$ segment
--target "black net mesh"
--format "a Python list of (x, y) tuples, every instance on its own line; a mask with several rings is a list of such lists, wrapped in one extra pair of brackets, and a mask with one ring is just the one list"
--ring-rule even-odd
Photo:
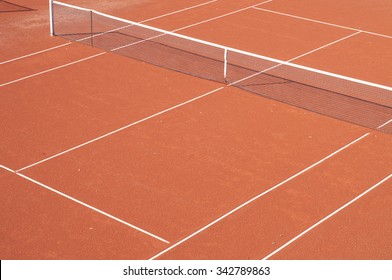
[(65, 38), (71, 40), (75, 41), (79, 41), (86, 44), (91, 44), (91, 20), (92, 12), (90, 11), (76, 9), (69, 7), (64, 6), (54, 3), (53, 6), (53, 16), (54, 34)]
[(392, 124), (381, 126), (392, 119), (392, 91), (321, 73), (292, 65), (283, 64), (258, 56), (228, 48), (222, 47), (190, 38), (184, 38), (173, 33), (169, 33), (108, 16), (92, 11), (67, 6), (54, 2), (53, 7), (54, 29), (55, 35), (112, 52), (155, 65), (198, 77), (228, 84), (262, 96), (276, 100), (311, 111), (363, 126), (392, 134)]
[[(376, 129), (383, 124), (392, 118), (392, 92), (388, 90), (357, 83), (349, 80), (346, 80), (291, 66), (269, 61), (262, 58), (254, 57), (233, 51), (229, 51), (227, 56), (228, 64), (228, 69), (227, 80), (231, 85), (259, 95), (325, 115), (374, 129)], [(383, 131), (389, 131), (386, 127)]]
[(96, 36), (93, 37), (93, 45), (103, 49), (152, 64), (191, 75), (216, 81), (223, 82), (222, 74), (224, 65), (224, 50), (192, 41), (154, 30), (126, 23), (97, 14), (93, 14), (93, 32)]

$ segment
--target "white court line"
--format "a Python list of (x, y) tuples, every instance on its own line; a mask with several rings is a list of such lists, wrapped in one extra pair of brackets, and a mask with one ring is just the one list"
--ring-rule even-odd
[[(0, 65), (8, 63), (22, 59), (39, 54), (53, 50), (59, 48), (72, 44), (74, 42), (70, 42), (63, 44), (35, 52), (21, 56), (11, 59), (6, 61), (0, 62)], [(153, 17), (139, 22), (142, 23), (146, 22), (165, 17), (171, 15), (186, 11), (212, 3), (217, 1), (219, 0), (213, 0), (211, 1), (205, 2), (197, 5), (191, 6), (187, 8), (182, 9), (164, 14), (159, 16)], [(77, 40), (80, 41), (84, 39), (82, 39)]]
[(165, 243), (170, 244), (170, 242), (158, 236), (140, 228), (134, 225), (120, 219), (114, 216), (94, 207), (90, 205), (72, 197), (59, 191), (48, 186), (20, 173), (15, 173), (19, 176), (40, 186), (64, 197), (75, 202), (88, 208), (103, 215), (119, 222), (132, 228), (136, 230), (152, 237)]
[(290, 14), (280, 12), (268, 9), (261, 8), (257, 7), (253, 7), (253, 9), (259, 10), (263, 11), (277, 14), (285, 16), (299, 19), (313, 22), (318, 23), (325, 25), (336, 27), (340, 28), (345, 29), (356, 31), (361, 31), (361, 32), (373, 35), (387, 38), (391, 39), (392, 37), (392, 36), (387, 35), (359, 29), (330, 23), (322, 21), (312, 19), (298, 16)]
[[(243, 11), (252, 8), (254, 5), (253, 6), (249, 6), (242, 9), (236, 10), (232, 12), (228, 13), (215, 17), (202, 21), (183, 27), (171, 31), (169, 31), (173, 33), (179, 31), (192, 27), (217, 19)], [(167, 35), (167, 33), (163, 32), (161, 34), (139, 41), (125, 45), (109, 50), (112, 51), (116, 51), (120, 49), (126, 48), (130, 46), (136, 45), (140, 43), (161, 37)], [(261, 5), (272, 1), (274, 0), (269, 0), (264, 2), (263, 2), (256, 4), (257, 5)], [(133, 25), (129, 25), (127, 26), (118, 28), (118, 29), (122, 29)], [(143, 23), (144, 21), (140, 22), (137, 23)], [(118, 20), (122, 20), (119, 17)], [(98, 36), (102, 34), (97, 35)], [(98, 13), (100, 12), (95, 12)]]
[(83, 143), (77, 146), (71, 148), (47, 158), (24, 167), (15, 172), (19, 172), (52, 159), (69, 152), (77, 149), (94, 142), (114, 134), (119, 132), (123, 130), (136, 125), (150, 119), (175, 109), (202, 98), (207, 96), (222, 89), (226, 87), (221, 87), (216, 89), (215, 89), (204, 94), (191, 99), (164, 110), (132, 123), (115, 130), (98, 137), (91, 140)]
[[(81, 144), (75, 147), (69, 149), (37, 162), (29, 165), (18, 170), (19, 171), (29, 168), (66, 153), (79, 148), (96, 141), (103, 138), (111, 135), (146, 120), (171, 110), (175, 108), (186, 104), (195, 100), (196, 99), (191, 99), (191, 100), (168, 109), (155, 114), (146, 118), (133, 123), (111, 132)], [(291, 59), (286, 62), (288, 62), (308, 54), (326, 47), (330, 45), (341, 41), (355, 35), (360, 32), (355, 33), (335, 41), (311, 51), (304, 54)], [(250, 78), (255, 75), (261, 73), (257, 73), (250, 76), (237, 81), (230, 84), (227, 86), (231, 86), (237, 83)], [(201, 96), (203, 97), (212, 93), (220, 90), (225, 87), (221, 87)], [(263, 72), (267, 71), (280, 65), (276, 65), (272, 67), (262, 71)], [(137, 44), (137, 42), (131, 44)], [(123, 46), (119, 48), (123, 48)], [(199, 97), (195, 98), (198, 99)]]
[[(189, 25), (172, 31), (168, 31), (161, 29), (134, 22), (92, 10), (95, 13), (99, 15), (123, 22), (150, 30), (155, 31), (163, 35), (168, 35), (187, 40), (216, 48), (223, 50), (231, 51), (256, 58), (278, 63), (308, 71), (314, 72), (325, 75), (362, 84), (387, 90), (391, 91), (392, 88), (387, 86), (377, 84), (361, 80), (333, 73), (296, 64), (291, 63), (276, 59), (244, 51), (210, 42), (209, 42), (184, 35), (174, 32), (176, 31), (190, 27), (195, 25), (204, 23), (206, 21), (202, 21), (196, 24)], [(214, 18), (207, 20), (207, 21), (211, 20), (216, 18)], [(152, 37), (153, 38), (160, 37), (158, 36)], [(228, 13), (227, 15), (233, 13)], [(219, 16), (218, 18), (223, 16)]]
[(186, 11), (199, 7), (210, 4), (214, 2), (216, 2), (219, 0), (214, 0), (206, 2), (196, 5), (190, 7), (175, 11), (158, 16), (141, 21), (138, 23), (143, 23), (154, 20), (168, 16), (182, 12)]
[(362, 31), (357, 31), (359, 32), (356, 32), (344, 37), (332, 42), (315, 49), (308, 52), (300, 55), (289, 60), (286, 62), (290, 62), (303, 57), (310, 54), (315, 52), (332, 45), (345, 40), (356, 35), (360, 34), (361, 32)]
[(17, 173), (15, 171), (11, 169), (6, 167), (7, 166), (0, 165), (0, 168), (2, 168), (12, 173)]
[(330, 214), (313, 225), (292, 239), (271, 253), (265, 257), (264, 256), (263, 260), (267, 260), (268, 259), (289, 245), (310, 231), (316, 227), (347, 207), (362, 197), (382, 184), (391, 178), (392, 178), (392, 174), (390, 174), (390, 175), (374, 185), (370, 188), (359, 195), (342, 206)]
[[(18, 170), (19, 171), (21, 171), (39, 164), (51, 159), (59, 156), (71, 151), (79, 148), (96, 141), (103, 138), (111, 135), (136, 124), (156, 116), (171, 110), (175, 108), (186, 104), (195, 100), (195, 99), (191, 99), (191, 100), (168, 109), (155, 114), (131, 124), (128, 125), (116, 130), (91, 140), (69, 149), (37, 162), (33, 163)], [(356, 35), (358, 33), (355, 33), (330, 43), (324, 46), (322, 46), (316, 49), (291, 59), (292, 60), (287, 60), (290, 61), (296, 59), (312, 52), (328, 46), (332, 44), (340, 41), (352, 36)], [(200, 96), (203, 97), (212, 93), (220, 90), (224, 88), (225, 87), (221, 87), (219, 88)], [(230, 86), (241, 81), (245, 79), (248, 79), (250, 77), (247, 77), (243, 79), (230, 84), (227, 86)], [(262, 3), (265, 3), (270, 2), (271, 0), (267, 1)], [(196, 100), (197, 99), (201, 97), (197, 97)], [(276, 67), (278, 66), (274, 66), (272, 67)], [(267, 69), (268, 70), (271, 68)], [(258, 74), (260, 73), (255, 73)]]
[(147, 231), (127, 222), (120, 219), (99, 209), (94, 207), (75, 198), (59, 191), (55, 189), (33, 179), (25, 175), (6, 167), (2, 165), (0, 165), (0, 167), (25, 179), (44, 188), (57, 194), (70, 200), (90, 209), (107, 217), (121, 223), (138, 231), (156, 239), (168, 244), (170, 244), (170, 242), (158, 236)]
[[(347, 39), (360, 33), (361, 33), (361, 31), (357, 31), (359, 32), (354, 33), (339, 39), (327, 44), (317, 48), (305, 53), (283, 62), (287, 63), (291, 62), (297, 59), (305, 56), (315, 52), (332, 45)], [(231, 86), (249, 79), (262, 73), (264, 73), (281, 66), (286, 64), (279, 63), (279, 64), (272, 66), (259, 72), (255, 73), (251, 75), (241, 79), (233, 82), (228, 85)]]
[(49, 48), (41, 50), (36, 52), (21, 56), (11, 59), (6, 61), (0, 62), (0, 65), (4, 64), (18, 60), (32, 56), (45, 52), (59, 48), (72, 44), (72, 42), (68, 42), (68, 43), (63, 44)]
[(379, 129), (387, 125), (392, 122), (392, 119), (390, 119), (390, 120), (381, 125), (377, 127)]
[(151, 258), (149, 259), (151, 260), (155, 259), (162, 255), (181, 244), (198, 234), (209, 228), (220, 221), (232, 214), (236, 212), (249, 204), (263, 196), (276, 189), (288, 182), (292, 180), (311, 169), (320, 164), (359, 141), (368, 136), (371, 133), (367, 133), (351, 142), (313, 164), (288, 178), (274, 186), (256, 196), (240, 205), (229, 212), (228, 212), (212, 222), (200, 229), (183, 239), (164, 250), (159, 253)]
[[(95, 57), (106, 53), (107, 52), (103, 52), (96, 55), (92, 56), (66, 64), (58, 66), (58, 67), (51, 68), (44, 71), (27, 76), (1, 84), (0, 83), (0, 87), (15, 83), (23, 80), (43, 74), (59, 69), (64, 67), (84, 61)], [(267, 0), (269, 1), (262, 2), (255, 5), (251, 6), (229, 13), (216, 17), (196, 23), (171, 31), (172, 32), (174, 32), (178, 31), (204, 23), (210, 21), (227, 16), (232, 14), (237, 13), (250, 8), (257, 5), (261, 5), (272, 1), (274, 0)]]
[(72, 65), (87, 60), (94, 58), (101, 55), (105, 54), (107, 52), (102, 52), (97, 54), (78, 60), (65, 64), (52, 68), (36, 73), (31, 75), (25, 76), (21, 78), (14, 80), (1, 84), (0, 83), (0, 87), (1, 87), (18, 82), (26, 79), (34, 77), (40, 75), (56, 70)]
[[(206, 2), (180, 10), (179, 10), (165, 14), (138, 22), (135, 22), (141, 24), (152, 20), (161, 18), (178, 13), (189, 10), (218, 1), (219, 0), (214, 0), (212, 1)], [(76, 42), (79, 42), (104, 35), (112, 32), (128, 28), (134, 26), (134, 24), (126, 24), (128, 25), (124, 26), (106, 31), (95, 35), (76, 40)], [(92, 11), (94, 10), (90, 10), (76, 6), (60, 2), (54, 1), (55, 4), (61, 5), (66, 7), (70, 7), (70, 8), (88, 11)], [(145, 40), (154, 39), (154, 38), (155, 37), (151, 38)]]
[(212, 21), (218, 19), (234, 14), (250, 9), (256, 6), (265, 4), (274, 1), (272, 0), (268, 0), (254, 5), (248, 6), (244, 8), (239, 9), (232, 12), (231, 12), (218, 16), (193, 24), (180, 28), (174, 30), (171, 32), (175, 32), (179, 31), (192, 27)]

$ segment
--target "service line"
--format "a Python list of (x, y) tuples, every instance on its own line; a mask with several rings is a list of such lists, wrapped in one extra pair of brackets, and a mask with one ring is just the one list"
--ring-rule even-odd
[(350, 30), (355, 31), (357, 31), (377, 36), (391, 39), (392, 37), (392, 36), (387, 35), (379, 33), (363, 30), (356, 28), (349, 27), (341, 25), (330, 23), (318, 20), (310, 19), (311, 18), (302, 17), (294, 15), (276, 11), (268, 9), (257, 7), (253, 7), (253, 9), (276, 14), (284, 16), (289, 17), (295, 18), (303, 20), (317, 23), (321, 24)]
[[(0, 88), (1, 87), (18, 82), (37, 76), (56, 70), (75, 64), (81, 62), (88, 60), (107, 53), (108, 52), (102, 52), (95, 55), (91, 56), (75, 61), (55, 67), (36, 73), (7, 82), (2, 84), (0, 84)], [(240, 9), (232, 12), (228, 13), (196, 23), (176, 29), (169, 32), (175, 32), (179, 31), (195, 26), (220, 18), (236, 13), (249, 9), (255, 6), (264, 4), (272, 1), (274, 0), (269, 0), (257, 4)], [(69, 5), (67, 4), (61, 4), (64, 5)], [(14, 59), (15, 60), (19, 58)], [(42, 52), (37, 52), (40, 53)]]
[[(182, 12), (197, 8), (206, 5), (210, 4), (219, 0), (213, 0), (206, 2), (202, 3), (192, 6), (178, 10), (150, 18), (140, 21), (140, 23), (142, 23), (150, 21), (168, 16)], [(28, 54), (17, 57), (4, 61), (0, 62), (0, 65), (8, 63), (22, 59), (32, 56), (36, 55), (53, 50), (59, 48), (72, 44), (74, 42), (69, 42), (49, 48), (38, 51)]]

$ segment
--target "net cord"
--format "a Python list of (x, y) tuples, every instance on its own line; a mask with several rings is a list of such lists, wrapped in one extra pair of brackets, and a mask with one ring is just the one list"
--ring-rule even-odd
[(392, 91), (392, 87), (387, 86), (362, 80), (329, 72), (305, 66), (296, 64), (290, 62), (284, 61), (261, 55), (252, 53), (246, 51), (240, 50), (222, 45), (213, 43), (169, 31), (164, 30), (154, 27), (124, 19), (117, 17), (93, 10), (87, 9), (64, 3), (56, 1), (53, 1), (53, 3), (75, 9), (91, 12), (108, 18), (126, 23), (143, 28), (151, 30), (168, 35), (176, 37), (206, 45), (224, 50), (225, 52), (229, 51), (256, 58), (265, 60), (279, 64), (307, 71), (324, 75), (368, 86), (383, 89), (388, 91)]
[(79, 10), (85, 11), (89, 12), (94, 10), (91, 9), (88, 9), (73, 5), (57, 1), (52, 0), (48, 0), (54, 4), (56, 4), (67, 7)]

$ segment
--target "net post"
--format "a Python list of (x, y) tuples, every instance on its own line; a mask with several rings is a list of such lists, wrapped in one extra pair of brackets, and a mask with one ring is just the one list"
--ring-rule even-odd
[(227, 84), (227, 55), (228, 49), (226, 48), (224, 48), (224, 80)]
[(50, 26), (50, 36), (54, 36), (54, 24), (53, 7), (53, 0), (49, 0), (49, 10)]
[(93, 46), (93, 36), (94, 38), (93, 33), (93, 10), (90, 10), (90, 37), (91, 35), (90, 40), (91, 46)]

